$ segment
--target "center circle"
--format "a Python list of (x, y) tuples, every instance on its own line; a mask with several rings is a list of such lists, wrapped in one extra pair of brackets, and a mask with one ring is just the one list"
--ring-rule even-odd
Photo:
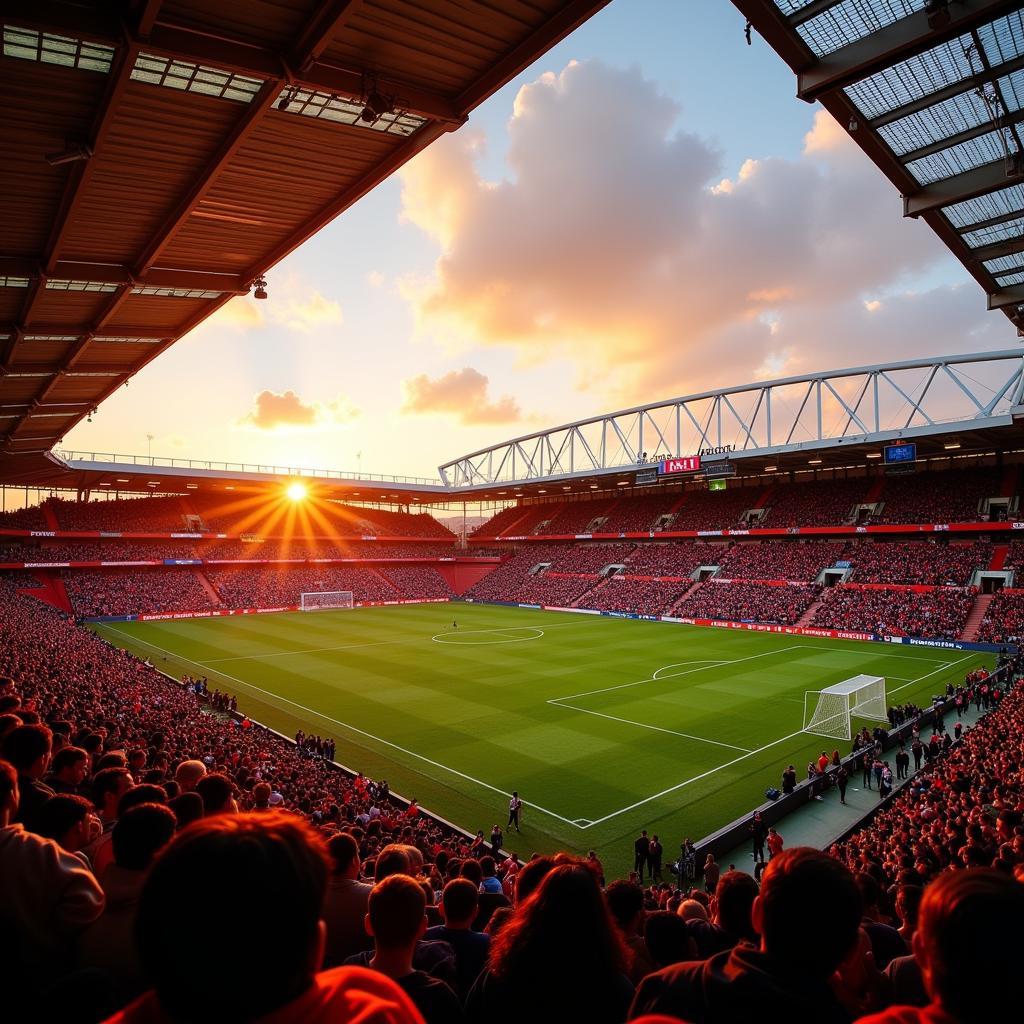
[[(544, 636), (544, 630), (534, 627), (504, 627), (504, 628), (469, 630), (456, 630), (434, 635), (431, 639), (436, 643), (467, 646), (505, 644), (536, 640)], [(494, 639), (475, 639), (463, 640), (462, 637), (475, 636), (488, 635)], [(528, 633), (533, 634), (526, 636), (507, 636), (501, 635), (509, 632)]]

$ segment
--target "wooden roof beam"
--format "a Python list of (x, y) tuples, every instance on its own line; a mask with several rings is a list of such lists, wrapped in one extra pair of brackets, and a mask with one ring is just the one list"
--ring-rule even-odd
[(325, 0), (294, 44), (287, 60), (289, 67), (300, 74), (307, 72), (342, 29), (364, 4), (366, 0)]
[[(98, 151), (104, 144), (113, 122), (121, 99), (128, 85), (139, 50), (138, 44), (121, 42), (118, 46), (106, 89), (93, 121), (87, 145), (92, 154)], [(44, 268), (51, 276), (80, 202), (88, 187), (96, 163), (90, 158), (73, 164), (66, 180), (64, 191), (53, 222), (42, 262)]]
[(153, 265), (208, 192), (221, 172), (234, 157), (266, 113), (271, 109), (280, 92), (282, 85), (281, 78), (265, 81), (260, 90), (246, 108), (230, 133), (224, 140), (202, 170), (191, 187), (155, 232), (150, 242), (136, 264), (136, 273), (141, 276), (149, 276)]

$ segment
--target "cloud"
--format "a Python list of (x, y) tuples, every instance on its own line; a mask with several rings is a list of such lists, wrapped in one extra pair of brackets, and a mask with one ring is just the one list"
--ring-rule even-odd
[(273, 322), (280, 324), (294, 331), (308, 334), (325, 327), (340, 326), (343, 322), (343, 316), (340, 304), (323, 296), (320, 292), (312, 289), (296, 289), (294, 282), (286, 281), (283, 287), (283, 294), (276, 300), (272, 295), (269, 305), (269, 315)]
[[(590, 387), (623, 404), (752, 380), (757, 370), (778, 365), (813, 370), (864, 362), (868, 351), (896, 359), (915, 346), (927, 353), (1011, 340), (999, 317), (985, 317), (983, 297), (974, 286), (913, 294), (909, 286), (935, 271), (955, 269), (951, 257), (926, 225), (902, 219), (897, 193), (826, 112), (818, 112), (797, 158), (751, 158), (729, 176), (714, 145), (683, 127), (681, 108), (636, 70), (617, 70), (595, 61), (569, 64), (559, 75), (547, 74), (519, 90), (508, 129), (508, 179), (488, 181), (477, 171), (482, 136), (463, 133), (446, 136), (403, 170), (403, 216), (436, 240), (440, 252), (431, 280), (403, 283), (421, 333), (450, 345), (455, 337), (468, 349), (482, 344), (514, 349), (528, 363), (568, 356), (577, 367), (576, 387)], [(907, 333), (889, 330), (901, 322)]]
[(403, 381), (406, 396), (402, 412), (421, 414), (443, 413), (456, 415), (462, 424), (489, 424), (513, 422), (522, 418), (518, 403), (510, 396), (506, 395), (493, 402), (488, 397), (489, 379), (474, 368), (467, 367), (460, 370), (454, 370), (433, 379), (424, 374)]
[(266, 389), (254, 397), (253, 406), (237, 423), (242, 426), (264, 431), (324, 429), (343, 425), (357, 418), (361, 412), (348, 399), (343, 397), (329, 403), (305, 402), (291, 389), (279, 393)]
[(230, 300), (214, 314), (210, 321), (220, 327), (226, 326), (241, 330), (262, 327), (264, 320), (259, 304), (250, 298), (243, 296), (236, 296)]

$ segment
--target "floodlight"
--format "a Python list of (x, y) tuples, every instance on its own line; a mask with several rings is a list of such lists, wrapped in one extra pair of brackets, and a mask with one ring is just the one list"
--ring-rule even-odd
[(260, 275), (254, 282), (254, 298), (258, 300), (265, 300), (269, 297), (266, 290), (267, 284), (266, 279)]
[(360, 114), (360, 120), (367, 124), (372, 125), (383, 115), (393, 113), (394, 109), (392, 102), (373, 88), (367, 96), (365, 105)]

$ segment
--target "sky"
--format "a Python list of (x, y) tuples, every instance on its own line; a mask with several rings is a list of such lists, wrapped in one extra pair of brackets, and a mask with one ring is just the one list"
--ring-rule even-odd
[(984, 294), (923, 223), (902, 219), (901, 198), (826, 112), (796, 99), (794, 75), (761, 39), (746, 46), (741, 15), (726, 0), (617, 0), (476, 110), (462, 129), (440, 140), (267, 274), (269, 301), (237, 298), (141, 372), (64, 440), (66, 449), (433, 477), (439, 464), (524, 433), (632, 405), (778, 376), (919, 356), (1010, 347), (1016, 340), (1004, 316), (986, 313)]

